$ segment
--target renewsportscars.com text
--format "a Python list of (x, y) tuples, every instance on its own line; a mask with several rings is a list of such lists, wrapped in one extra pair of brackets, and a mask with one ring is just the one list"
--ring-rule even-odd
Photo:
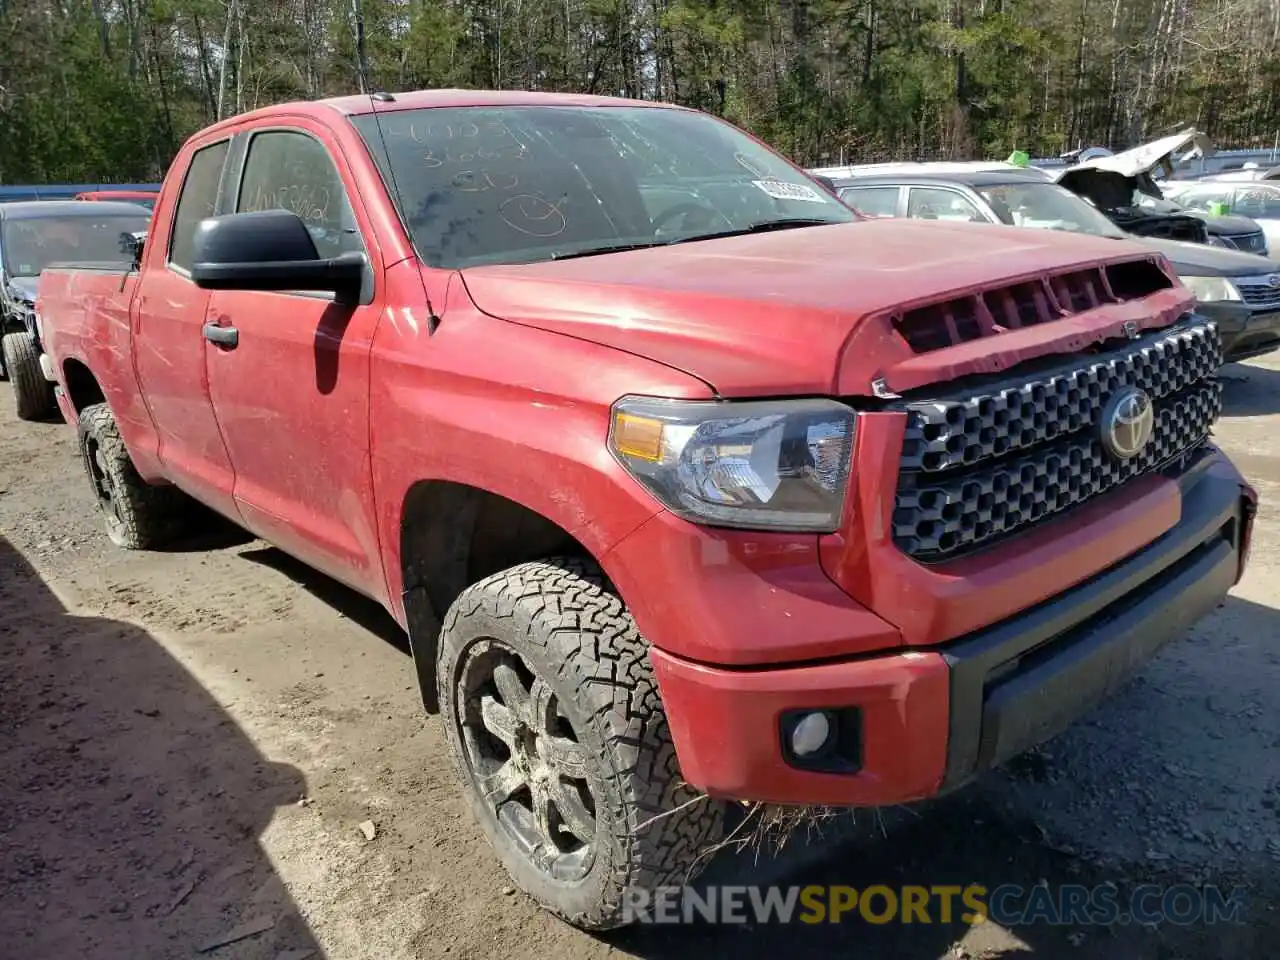
[(861, 922), (876, 924), (973, 924), (992, 921), (1004, 926), (1030, 925), (1193, 924), (1241, 923), (1244, 919), (1246, 890), (1238, 886), (1226, 891), (1212, 885), (1140, 885), (1125, 893), (1111, 883), (1094, 886), (1065, 884), (1056, 886), (985, 885), (825, 886), (723, 886), (700, 889), (677, 887), (628, 891), (623, 904), (628, 922), (667, 924), (702, 922), (721, 924), (743, 923), (810, 924)]

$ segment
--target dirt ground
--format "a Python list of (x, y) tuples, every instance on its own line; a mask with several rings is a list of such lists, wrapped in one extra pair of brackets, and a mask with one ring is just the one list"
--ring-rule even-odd
[[(511, 889), (459, 799), (440, 730), (421, 714), (404, 637), (384, 612), (265, 545), (230, 533), (167, 553), (126, 553), (109, 546), (92, 507), (70, 427), (16, 422), (6, 385), (0, 385), (0, 956), (33, 960), (214, 957), (218, 960), (402, 960), (439, 957), (690, 958), (731, 950), (743, 960), (778, 956), (1115, 958), (1119, 960), (1270, 957), (1280, 946), (1280, 648), (1280, 357), (1226, 368), (1228, 410), (1217, 434), (1263, 495), (1251, 571), (1223, 608), (1164, 653), (1125, 693), (1048, 746), (956, 795), (913, 810), (895, 810), (790, 846), (777, 858), (726, 855), (714, 864), (706, 882), (875, 884), (1212, 883), (1250, 888), (1244, 923), (1224, 926), (1003, 927), (942, 924), (648, 928), (595, 938), (552, 920)], [(377, 827), (372, 841), (359, 828), (367, 820)]]

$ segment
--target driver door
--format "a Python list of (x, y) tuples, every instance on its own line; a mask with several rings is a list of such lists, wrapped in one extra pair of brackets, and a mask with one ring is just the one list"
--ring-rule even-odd
[(214, 291), (208, 311), (215, 325), (236, 329), (237, 343), (206, 341), (205, 352), (212, 402), (235, 472), (234, 498), (247, 527), (260, 537), (359, 591), (384, 600), (385, 585), (378, 546), (371, 479), (369, 440), (370, 347), (381, 309), (378, 285), (380, 258), (357, 193), (349, 187), (349, 172), (338, 146), (326, 127), (300, 123), (297, 127), (250, 129), (242, 174), (233, 188), (235, 213), (282, 207), (303, 217), (323, 258), (354, 250), (367, 254), (371, 266), (360, 305), (338, 305), (331, 294), (308, 292)]

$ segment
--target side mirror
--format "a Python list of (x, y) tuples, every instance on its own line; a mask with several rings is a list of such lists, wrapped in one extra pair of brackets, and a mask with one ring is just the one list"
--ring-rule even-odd
[(120, 235), (120, 252), (131, 256), (134, 270), (139, 268), (141, 264), (147, 236), (147, 232), (125, 232)]
[(829, 178), (823, 175), (811, 174), (812, 179), (829, 194), (838, 199), (838, 192), (833, 181)]
[(359, 301), (368, 262), (362, 253), (350, 252), (331, 258), (321, 258), (312, 237), (301, 218), (291, 211), (274, 209), (261, 211), (231, 214), (205, 219), (197, 227), (194, 245), (194, 262), (191, 273), (193, 282), (203, 289), (274, 291), (325, 291), (333, 293), (339, 303), (355, 303)]

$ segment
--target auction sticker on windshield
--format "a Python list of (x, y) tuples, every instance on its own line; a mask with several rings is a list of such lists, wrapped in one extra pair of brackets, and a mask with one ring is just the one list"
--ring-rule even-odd
[(827, 199), (815, 189), (805, 185), (776, 180), (753, 180), (753, 184), (770, 197), (779, 200), (790, 200), (806, 202), (826, 203)]

